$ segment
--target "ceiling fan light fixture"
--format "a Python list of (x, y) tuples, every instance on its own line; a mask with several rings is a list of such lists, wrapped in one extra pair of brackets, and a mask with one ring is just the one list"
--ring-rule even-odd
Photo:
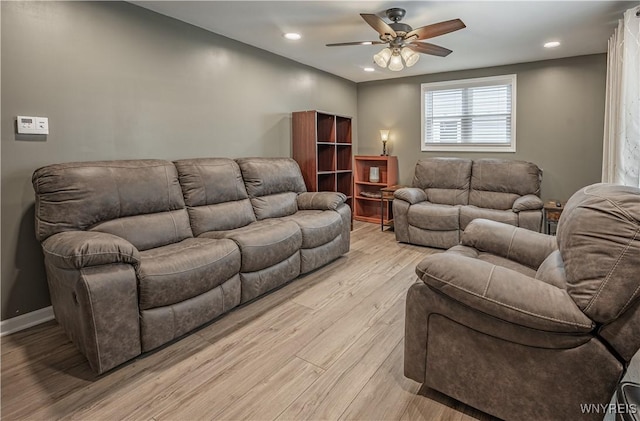
[(407, 67), (410, 67), (417, 63), (419, 59), (419, 54), (418, 54), (410, 48), (408, 47), (404, 47), (401, 51), (401, 55), (404, 60)]
[(401, 71), (404, 67), (403, 63), (402, 62), (402, 58), (398, 52), (394, 52), (390, 59), (388, 66), (389, 70), (396, 71)]
[(391, 50), (389, 48), (385, 48), (378, 53), (373, 56), (374, 60), (377, 65), (383, 68), (386, 68), (388, 64), (392, 54)]

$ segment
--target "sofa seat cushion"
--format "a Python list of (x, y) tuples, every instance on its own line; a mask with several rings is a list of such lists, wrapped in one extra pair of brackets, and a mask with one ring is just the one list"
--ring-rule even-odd
[(340, 216), (336, 211), (306, 210), (296, 212), (296, 213), (283, 219), (289, 220), (294, 222), (299, 226), (302, 236), (302, 249), (308, 249), (315, 248), (330, 242), (340, 235), (342, 228), (342, 221)]
[(456, 229), (452, 230), (442, 231), (423, 229), (409, 225), (408, 230), (409, 242), (413, 244), (436, 248), (445, 250), (457, 245), (460, 243), (460, 230)]
[(420, 202), (409, 207), (408, 216), (407, 216), (409, 225), (428, 230), (439, 231), (447, 231), (459, 229), (459, 207), (455, 206), (436, 204), (429, 202)]
[(149, 351), (186, 333), (230, 310), (240, 304), (241, 290), (240, 276), (236, 274), (216, 288), (194, 297), (171, 305), (140, 311), (140, 337), (143, 352)]
[(199, 238), (227, 238), (233, 240), (241, 250), (241, 272), (251, 272), (261, 270), (274, 265), (288, 258), (301, 248), (302, 242), (302, 233), (296, 222), (277, 219), (268, 219), (254, 222), (242, 228), (226, 231), (213, 231), (202, 234)]
[(140, 252), (140, 265), (137, 273), (139, 288), (139, 305), (142, 310), (174, 304), (201, 294), (218, 286), (240, 271), (241, 256), (238, 248), (234, 242), (229, 240), (217, 240), (201, 238), (190, 238), (177, 243)]
[(510, 269), (530, 277), (535, 277), (536, 273), (536, 270), (512, 260), (487, 252), (482, 252), (472, 247), (461, 245), (457, 245), (447, 250), (446, 252), (455, 254), (484, 261), (494, 265)]
[(470, 205), (460, 207), (460, 227), (463, 231), (469, 223), (474, 219), (481, 218), (501, 222), (515, 226), (518, 226), (518, 215), (511, 210), (502, 210), (482, 208)]
[(239, 276), (241, 281), (241, 303), (245, 303), (287, 283), (296, 278), (300, 273), (300, 251), (296, 251), (295, 253), (278, 263), (260, 270), (249, 272), (241, 272)]

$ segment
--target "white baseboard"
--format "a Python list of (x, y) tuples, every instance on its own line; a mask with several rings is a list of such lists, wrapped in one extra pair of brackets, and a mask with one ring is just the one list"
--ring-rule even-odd
[(0, 322), (0, 336), (4, 336), (48, 321), (54, 319), (54, 315), (52, 306), (44, 308), (28, 313), (6, 320)]

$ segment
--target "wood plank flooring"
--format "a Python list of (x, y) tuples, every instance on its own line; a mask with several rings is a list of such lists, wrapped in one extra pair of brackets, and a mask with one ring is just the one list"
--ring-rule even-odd
[(156, 420), (236, 419), (283, 420), (299, 419), (348, 420), (488, 420), (492, 418), (404, 377), (402, 373), (405, 298), (407, 289), (415, 280), (414, 266), (432, 249), (395, 243), (393, 231), (380, 232), (380, 225), (355, 222), (351, 251), (333, 263), (301, 278), (274, 292), (228, 314), (198, 331), (101, 376), (92, 374), (86, 361), (69, 341), (56, 323), (51, 322), (2, 338), (1, 416), (3, 420), (79, 419), (84, 420)]

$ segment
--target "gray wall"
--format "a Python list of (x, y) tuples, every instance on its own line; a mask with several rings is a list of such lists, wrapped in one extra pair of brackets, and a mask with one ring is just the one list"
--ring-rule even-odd
[[(437, 155), (420, 152), (420, 83), (512, 73), (518, 73), (517, 153), (498, 156), (532, 161), (544, 168), (543, 197), (564, 199), (581, 186), (600, 181), (606, 64), (605, 54), (358, 84), (353, 83), (126, 3), (70, 2), (1, 2), (2, 99), (1, 108), (1, 320), (49, 306), (49, 301), (40, 248), (33, 235), (33, 191), (29, 180), (34, 169), (50, 163), (83, 160), (142, 158), (176, 159), (199, 156), (290, 156), (290, 113), (295, 110), (318, 109), (358, 117), (354, 137), (358, 154), (380, 154), (379, 128), (391, 128), (392, 153), (399, 156), (401, 183), (409, 184), (417, 158)], [(15, 135), (15, 117), (19, 115), (47, 116), (50, 120), (50, 133), (44, 142)], [(473, 157), (495, 155), (472, 153), (459, 155)]]
[[(458, 156), (471, 158), (490, 157), (526, 160), (535, 163), (543, 169), (542, 199), (566, 199), (579, 188), (601, 180), (606, 68), (606, 54), (593, 55), (488, 68), (428, 75), (358, 84), (358, 108), (359, 154), (380, 154), (382, 148), (378, 130), (387, 128), (391, 130), (392, 154), (398, 156), (401, 184), (411, 184), (415, 163), (421, 158), (436, 156)], [(471, 153), (421, 152), (420, 99), (420, 83), (500, 75), (517, 73), (516, 153)]]
[[(39, 244), (34, 239), (32, 173), (39, 166), (66, 161), (142, 158), (174, 159), (203, 156), (290, 156), (290, 113), (297, 110), (318, 109), (355, 117), (357, 100), (356, 84), (126, 3), (68, 2), (1, 2), (2, 99), (1, 154), (2, 201), (1, 218), (1, 291), (3, 320), (50, 305)], [(33, 141), (15, 134), (16, 115), (49, 116), (50, 133), (45, 141)]]

